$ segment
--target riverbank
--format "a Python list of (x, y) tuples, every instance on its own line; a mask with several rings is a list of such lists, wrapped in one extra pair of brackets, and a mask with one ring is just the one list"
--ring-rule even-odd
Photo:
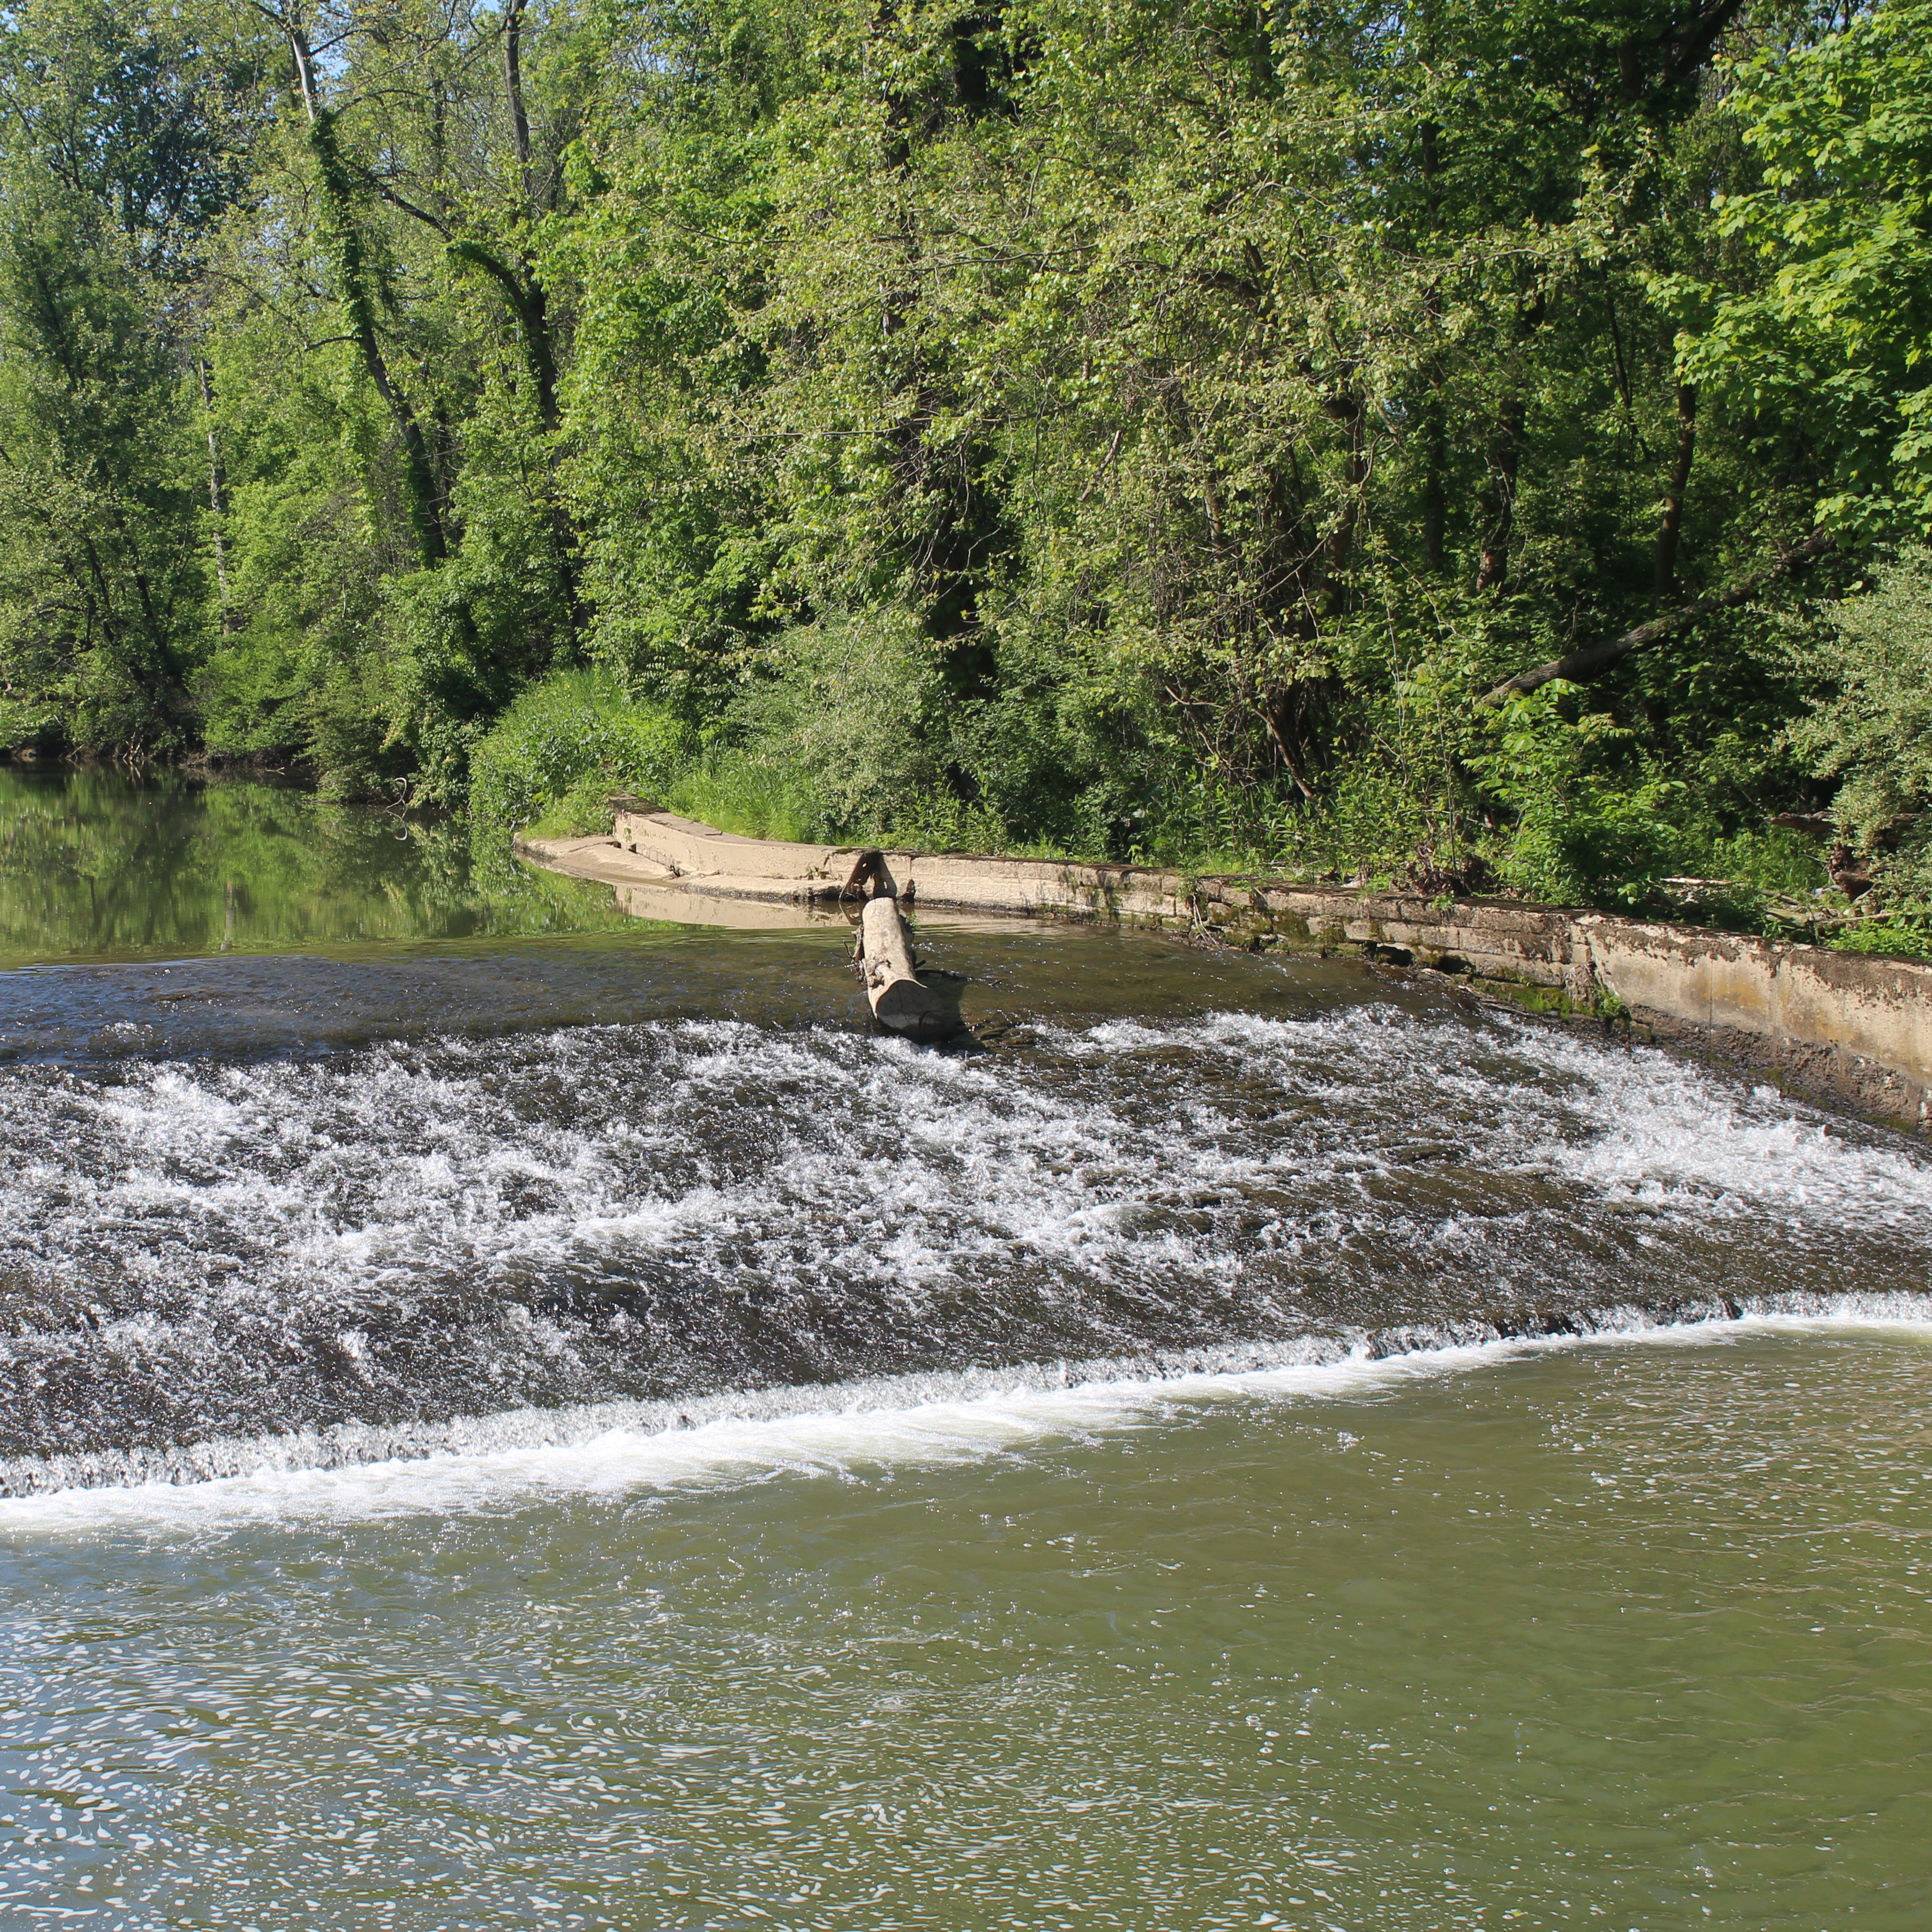
[(1391, 971), (1430, 973), (1558, 1018), (1596, 1019), (1633, 1034), (1762, 1069), (1793, 1088), (1918, 1134), (1932, 1130), (1932, 965), (1833, 951), (1815, 946), (1497, 898), (1373, 892), (1116, 865), (833, 848), (748, 838), (643, 806), (618, 811), (610, 837), (519, 841), (518, 850), (550, 870), (612, 883), (635, 914), (728, 924), (782, 922), (785, 914), (831, 913), (875, 884), (910, 905), (976, 913), (1117, 921), (1198, 931), (1254, 951), (1281, 946), (1360, 956)]

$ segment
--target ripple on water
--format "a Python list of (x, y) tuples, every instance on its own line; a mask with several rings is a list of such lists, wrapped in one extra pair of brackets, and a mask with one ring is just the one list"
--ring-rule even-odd
[(1174, 1384), (988, 1396), (904, 1413), (734, 1425), (620, 1452), (607, 1444), (544, 1481), (512, 1459), (163, 1495), (102, 1494), (9, 1504), (0, 1557), (0, 1921), (149, 1932), (182, 1924), (412, 1931), (548, 1922), (619, 1928), (1289, 1927), (1436, 1932), (1447, 1926), (1716, 1925), (1748, 1932), (1924, 1923), (1928, 1598), (1924, 1334), (1750, 1322), (1645, 1343), (1556, 1343)]

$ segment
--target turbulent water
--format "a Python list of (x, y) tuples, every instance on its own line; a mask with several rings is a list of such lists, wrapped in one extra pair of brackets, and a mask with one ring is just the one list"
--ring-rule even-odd
[[(0, 1268), (5, 1270), (0, 1435), (10, 1486), (253, 1466), (268, 1438), (337, 1430), (274, 1453), (320, 1461), (434, 1442), (424, 1426), (518, 1408), (693, 1399), (893, 1375), (1146, 1358), (1237, 1346), (1286, 1360), (1468, 1337), (1924, 1291), (1932, 1244), (1932, 1173), (1906, 1146), (1646, 1049), (1626, 1050), (1504, 1016), (1258, 963), (1236, 967), (1247, 1010), (1074, 1020), (1079, 983), (1134, 940), (1018, 940), (935, 928), (928, 942), (1047, 1009), (968, 1049), (940, 1053), (867, 1035), (852, 1018), (685, 1017), (211, 1051), (230, 969), (182, 969), (171, 1015), (120, 1052), (112, 1018), (76, 1051), (73, 1017), (100, 989), (69, 983), (53, 1042), (17, 1027), (0, 1091)], [(688, 1004), (706, 989), (688, 941), (596, 962)], [(326, 1016), (370, 969), (280, 963), (282, 1007)], [(810, 934), (758, 944), (779, 978), (838, 970)], [(1141, 941), (1184, 984), (1189, 955)]]

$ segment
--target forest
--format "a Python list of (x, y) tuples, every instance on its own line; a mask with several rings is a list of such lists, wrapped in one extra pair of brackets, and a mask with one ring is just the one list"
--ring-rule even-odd
[(1932, 949), (1932, 0), (13, 0), (0, 17), (0, 744), (16, 757), (242, 766), (488, 826), (595, 831), (616, 789), (750, 832), (1244, 868), (1804, 925), (1881, 950)]

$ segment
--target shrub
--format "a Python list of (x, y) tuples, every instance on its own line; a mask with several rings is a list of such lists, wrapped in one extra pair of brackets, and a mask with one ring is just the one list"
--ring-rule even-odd
[(998, 842), (1000, 827), (962, 802), (947, 782), (942, 750), (947, 729), (948, 692), (931, 647), (910, 620), (895, 613), (844, 614), (786, 632), (770, 656), (771, 671), (748, 686), (730, 707), (727, 742), (688, 775), (676, 794), (680, 808), (734, 830), (824, 841), (898, 841), (940, 847)]
[(1932, 932), (1922, 926), (1888, 920), (1862, 922), (1833, 938), (1829, 943), (1833, 950), (1868, 955), (1932, 961)]
[(1568, 716), (1586, 694), (1560, 680), (1504, 706), (1492, 724), (1491, 743), (1468, 758), (1487, 792), (1514, 814), (1515, 823), (1500, 868), (1507, 883), (1528, 897), (1552, 904), (1641, 903), (1653, 897), (1662, 878), (1683, 870), (1695, 840), (1680, 820), (1687, 787), (1654, 770), (1626, 770), (1633, 733), (1606, 712)]
[(554, 834), (608, 831), (612, 818), (604, 797), (613, 790), (628, 789), (649, 796), (664, 793), (697, 748), (688, 727), (664, 711), (632, 701), (614, 677), (603, 671), (571, 670), (553, 673), (519, 697), (476, 746), (470, 756), (470, 805), (477, 819), (517, 828), (533, 824)]
[(1886, 904), (1932, 899), (1932, 550), (1922, 546), (1905, 554), (1868, 590), (1833, 607), (1826, 633), (1806, 653), (1808, 668), (1829, 683), (1831, 695), (1819, 699), (1789, 734), (1795, 747), (1811, 759), (1816, 775), (1843, 781), (1832, 810), (1850, 843), (1868, 858), (1880, 856), (1880, 898)]

